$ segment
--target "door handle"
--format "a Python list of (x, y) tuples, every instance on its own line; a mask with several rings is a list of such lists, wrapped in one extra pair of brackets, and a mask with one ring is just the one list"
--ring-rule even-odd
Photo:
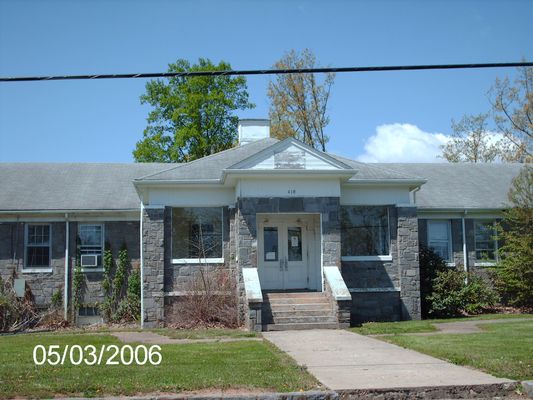
[(286, 257), (284, 263), (285, 261), (285, 271), (288, 271), (288, 260)]
[(280, 271), (283, 271), (283, 259), (280, 259), (279, 263), (280, 265)]

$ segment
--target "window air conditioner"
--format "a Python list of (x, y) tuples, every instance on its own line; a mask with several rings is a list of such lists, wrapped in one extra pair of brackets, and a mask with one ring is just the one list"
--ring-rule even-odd
[(84, 255), (81, 255), (81, 266), (84, 267), (96, 267), (98, 264), (98, 255), (94, 254), (88, 254)]

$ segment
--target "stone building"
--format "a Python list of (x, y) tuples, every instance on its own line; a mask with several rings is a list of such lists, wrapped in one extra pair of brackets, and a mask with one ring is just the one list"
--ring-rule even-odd
[(190, 290), (191, 279), (200, 267), (225, 268), (236, 279), (240, 318), (251, 329), (302, 329), (316, 327), (338, 327), (361, 321), (420, 319), (419, 244), (430, 246), (454, 267), (482, 272), (497, 260), (497, 241), (494, 235), (494, 224), (505, 208), (506, 193), (520, 165), (386, 164), (362, 163), (313, 149), (292, 138), (280, 141), (269, 137), (268, 120), (242, 120), (239, 125), (239, 146), (186, 164), (0, 164), (0, 276), (5, 279), (15, 278), (30, 288), (37, 304), (46, 307), (55, 291), (62, 291), (65, 301), (65, 316), (71, 303), (73, 267), (80, 263), (86, 282), (79, 317), (98, 316), (98, 303), (102, 301), (102, 258), (105, 247), (117, 255), (122, 246), (127, 248), (133, 265), (140, 268), (142, 279), (142, 326), (157, 326), (172, 322), (176, 316), (176, 305)]

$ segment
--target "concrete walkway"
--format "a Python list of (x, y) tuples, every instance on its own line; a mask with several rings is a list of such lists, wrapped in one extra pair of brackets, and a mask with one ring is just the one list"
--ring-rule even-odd
[(372, 338), (341, 330), (309, 330), (307, 331), (294, 331), (264, 332), (263, 336), (295, 359), (298, 364), (306, 366), (309, 372), (327, 387), (334, 390), (411, 388), (422, 387), (498, 384), (513, 382), (506, 379), (499, 378), (471, 369), (459, 366), (410, 350)]

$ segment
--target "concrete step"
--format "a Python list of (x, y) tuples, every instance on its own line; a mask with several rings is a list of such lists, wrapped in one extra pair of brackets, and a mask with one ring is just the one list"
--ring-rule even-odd
[(302, 311), (312, 310), (331, 311), (333, 307), (328, 303), (316, 303), (294, 304), (275, 304), (269, 303), (271, 304), (265, 306), (265, 309), (270, 309), (277, 312)]
[(267, 323), (282, 324), (280, 325), (291, 324), (296, 324), (303, 323), (301, 324), (314, 323), (337, 323), (336, 319), (330, 315), (323, 315), (321, 316), (301, 316), (279, 317), (274, 317), (270, 320), (267, 319)]
[(277, 309), (267, 310), (265, 311), (264, 315), (268, 316), (281, 317), (301, 316), (302, 317), (326, 316), (331, 316), (333, 311), (329, 308), (327, 309), (316, 309), (294, 310), (285, 310), (281, 311)]
[(325, 293), (321, 292), (267, 292), (263, 292), (263, 296), (271, 299), (282, 298), (302, 298), (319, 297), (323, 297)]
[(316, 303), (329, 304), (329, 300), (325, 297), (319, 297), (297, 298), (277, 298), (271, 299), (267, 298), (266, 301), (273, 305), (284, 304), (309, 304)]
[(338, 329), (340, 324), (336, 323), (298, 323), (276, 324), (268, 324), (264, 326), (264, 330), (269, 331), (297, 330), (320, 329)]

